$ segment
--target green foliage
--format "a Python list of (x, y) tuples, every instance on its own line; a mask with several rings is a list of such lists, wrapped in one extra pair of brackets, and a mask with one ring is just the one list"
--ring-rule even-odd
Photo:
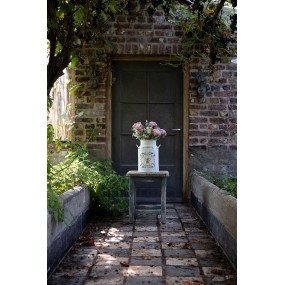
[[(51, 185), (52, 176), (52, 172), (53, 168), (52, 164), (50, 160), (50, 151), (48, 147), (47, 152), (47, 206), (48, 210), (53, 216), (56, 221), (63, 221), (64, 217), (64, 209), (62, 204), (59, 200), (57, 195), (53, 192), (52, 183)], [(47, 128), (47, 142), (49, 146), (53, 141), (54, 137), (54, 129), (52, 125), (48, 123)]]
[(64, 219), (64, 209), (62, 204), (59, 200), (58, 196), (50, 190), (48, 190), (47, 193), (47, 200), (48, 210), (53, 216), (56, 222), (65, 220)]
[[(155, 0), (151, 1), (139, 0), (112, 0), (98, 1), (99, 0), (62, 1), (48, 0), (47, 5), (47, 35), (49, 51), (49, 59), (47, 71), (47, 94), (48, 94), (57, 78), (61, 76), (63, 71), (70, 64), (74, 67), (80, 62), (82, 63), (84, 60), (81, 54), (82, 46), (86, 43), (92, 43), (94, 47), (95, 52), (105, 49), (105, 45), (112, 49), (112, 42), (106, 39), (105, 34), (108, 29), (109, 20), (114, 19), (114, 16), (122, 14), (128, 15), (129, 11), (140, 13), (143, 5), (147, 12), (151, 22), (153, 15), (159, 13), (164, 15), (166, 20), (171, 21), (183, 29), (185, 36), (183, 39), (183, 49), (182, 53), (185, 57), (179, 58), (189, 60), (193, 56), (206, 55), (212, 64), (217, 60), (222, 59), (229, 55), (228, 44), (236, 41), (236, 33), (237, 17), (236, 12), (237, 0), (222, 0), (218, 1), (212, 0), (179, 1), (173, 0)], [(200, 50), (196, 48), (199, 45)]]
[[(128, 188), (128, 180), (126, 177), (118, 175), (109, 168), (102, 172), (102, 173), (94, 171), (94, 177), (89, 176), (88, 183), (89, 188), (91, 192), (91, 196), (95, 201), (95, 210), (99, 212), (107, 212), (113, 215), (117, 215), (126, 212), (128, 208), (128, 204), (126, 200), (126, 196)], [(97, 167), (101, 168), (100, 162), (99, 164), (95, 165), (95, 168), (98, 169)], [(108, 172), (105, 174), (104, 172)]]
[(210, 176), (206, 178), (211, 182), (221, 189), (226, 191), (231, 195), (236, 198), (237, 198), (237, 179), (232, 177), (223, 178), (219, 178), (214, 176)]
[(57, 196), (78, 185), (87, 184), (91, 197), (95, 202), (95, 211), (106, 212), (111, 215), (116, 215), (121, 214), (127, 210), (128, 206), (126, 198), (128, 187), (128, 181), (126, 177), (118, 175), (111, 167), (111, 163), (109, 160), (92, 162), (87, 159), (88, 153), (87, 149), (78, 144), (69, 143), (70, 149), (65, 159), (65, 160), (53, 166), (50, 172), (49, 181), (50, 189), (52, 189), (52, 194), (48, 193), (49, 210), (53, 213), (55, 218), (62, 217), (56, 201), (53, 195)]
[[(79, 84), (76, 84), (70, 88), (69, 93), (72, 94), (77, 90), (81, 88), (82, 88), (82, 83), (77, 83)], [(72, 67), (72, 64), (71, 65)]]
[(126, 13), (125, 9), (128, 1), (115, 0), (97, 1), (98, 0), (63, 1), (49, 0), (47, 3), (47, 35), (49, 54), (49, 59), (47, 69), (47, 94), (48, 96), (53, 85), (57, 79), (61, 76), (64, 69), (71, 63), (72, 67), (74, 67), (80, 62), (82, 63), (84, 60), (81, 55), (82, 46), (86, 43), (93, 41), (94, 46), (103, 48), (104, 44), (103, 36), (107, 29), (108, 20), (114, 17), (115, 14)]
[(171, 18), (171, 21), (181, 28), (184, 33), (181, 52), (185, 57), (180, 59), (183, 63), (194, 57), (209, 58), (210, 69), (212, 74), (214, 64), (219, 61), (227, 61), (229, 57), (236, 55), (236, 50), (232, 48), (230, 50), (229, 46), (236, 43), (236, 10), (235, 12), (236, 3), (231, 3), (222, 0), (220, 1), (196, 1), (192, 4), (190, 9), (186, 9), (186, 7), (180, 4), (176, 5), (175, 11), (171, 10), (170, 14)]

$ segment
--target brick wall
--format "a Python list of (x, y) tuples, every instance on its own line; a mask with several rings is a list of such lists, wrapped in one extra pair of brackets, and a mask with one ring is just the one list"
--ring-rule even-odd
[[(164, 17), (158, 14), (153, 17), (153, 21), (150, 21), (146, 12), (142, 11), (138, 14), (131, 14), (127, 16), (117, 16), (114, 21), (109, 23), (107, 38), (111, 41), (113, 46), (106, 44), (105, 49), (105, 54), (99, 58), (94, 47), (87, 45), (84, 50), (84, 64), (78, 67), (74, 75), (75, 81), (83, 84), (83, 88), (76, 93), (76, 111), (84, 111), (85, 115), (77, 121), (75, 133), (78, 140), (87, 140), (95, 127), (97, 131), (97, 138), (90, 138), (88, 145), (94, 159), (100, 159), (106, 157), (106, 77), (111, 65), (110, 55), (150, 55), (154, 56), (165, 55), (170, 55), (179, 51), (182, 32), (176, 27), (164, 21)], [(205, 172), (214, 172), (218, 175), (227, 173), (236, 174), (236, 143), (237, 121), (237, 91), (236, 82), (237, 76), (236, 65), (232, 63), (222, 63), (216, 64), (213, 76), (209, 76), (208, 64), (206, 60), (198, 59), (193, 59), (190, 65), (189, 78), (189, 133), (190, 167)], [(201, 96), (197, 91), (201, 85), (196, 78), (199, 73), (206, 81), (202, 84), (205, 90), (205, 95)]]
[(114, 54), (143, 55), (141, 54), (154, 55), (158, 55), (175, 53), (179, 51), (179, 47), (181, 32), (178, 28), (164, 21), (164, 16), (154, 16), (152, 23), (145, 11), (139, 15), (133, 14), (128, 17), (122, 16), (118, 16), (113, 23), (110, 24), (110, 29), (108, 33), (109, 38), (115, 45), (114, 49), (110, 52)]
[[(195, 59), (190, 66), (189, 91), (190, 98), (189, 111), (189, 126), (190, 168), (220, 176), (229, 175), (236, 176), (236, 159), (237, 137), (237, 75), (236, 64), (232, 63), (220, 63), (215, 65), (213, 74), (211, 77), (208, 68), (208, 64), (205, 60)], [(200, 85), (196, 78), (199, 73), (205, 78), (204, 88), (205, 86), (205, 93), (203, 97), (199, 96), (197, 89)]]

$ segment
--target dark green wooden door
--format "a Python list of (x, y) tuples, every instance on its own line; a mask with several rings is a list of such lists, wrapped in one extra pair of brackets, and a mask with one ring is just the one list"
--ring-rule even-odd
[[(157, 62), (113, 62), (112, 110), (112, 153), (113, 167), (119, 174), (124, 175), (130, 170), (137, 170), (138, 158), (137, 147), (140, 143), (131, 134), (131, 127), (136, 122), (154, 121), (162, 128), (166, 130), (167, 136), (163, 139), (158, 140), (157, 145), (161, 144), (159, 151), (159, 170), (168, 170), (170, 175), (167, 181), (167, 202), (182, 201), (182, 113), (182, 73), (181, 68), (176, 68), (169, 66), (164, 66)], [(158, 202), (160, 196), (160, 192), (156, 190), (161, 186), (151, 183), (142, 183), (136, 186), (138, 187), (137, 197), (138, 201)]]

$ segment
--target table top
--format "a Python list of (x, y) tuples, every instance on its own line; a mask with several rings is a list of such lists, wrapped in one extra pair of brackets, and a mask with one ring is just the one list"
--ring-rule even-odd
[(130, 170), (132, 171), (128, 171), (126, 175), (127, 176), (145, 177), (158, 177), (169, 176), (169, 172), (167, 171), (150, 172), (139, 172), (136, 170)]

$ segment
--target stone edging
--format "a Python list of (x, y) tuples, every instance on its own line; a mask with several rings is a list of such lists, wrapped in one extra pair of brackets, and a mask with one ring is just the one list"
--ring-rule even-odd
[(207, 226), (221, 247), (228, 258), (235, 267), (237, 267), (237, 199), (228, 194), (226, 191), (222, 190), (195, 172), (193, 172), (190, 178), (191, 180), (191, 190), (190, 198), (192, 204)]
[(87, 224), (88, 220), (88, 216), (90, 207), (90, 197), (88, 188), (85, 184), (81, 186), (78, 186), (60, 195), (60, 199), (64, 206), (65, 214), (63, 222), (56, 222), (52, 217), (50, 213), (47, 214), (47, 272), (48, 276), (50, 275), (73, 244), (78, 238), (81, 234)]

